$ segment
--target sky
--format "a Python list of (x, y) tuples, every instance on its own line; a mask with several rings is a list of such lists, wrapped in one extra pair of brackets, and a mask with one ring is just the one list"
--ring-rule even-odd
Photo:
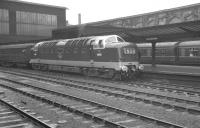
[(200, 3), (200, 0), (22, 0), (24, 1), (50, 5), (61, 6), (68, 8), (68, 10), (66, 10), (66, 20), (68, 20), (69, 24), (74, 25), (78, 24), (78, 14), (81, 13), (82, 23), (86, 23), (100, 21), (105, 20), (122, 17), (131, 16), (146, 13), (162, 10), (167, 9), (193, 4)]

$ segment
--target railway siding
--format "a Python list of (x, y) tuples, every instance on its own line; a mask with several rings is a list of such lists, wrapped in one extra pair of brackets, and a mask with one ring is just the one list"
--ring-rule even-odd
[[(154, 115), (155, 117), (155, 113), (154, 112), (158, 110), (158, 109), (154, 107), (155, 108), (150, 109), (146, 106), (147, 107), (142, 107), (140, 106), (144, 104), (138, 105), (138, 110), (134, 110), (132, 104), (131, 106), (129, 102), (128, 104), (125, 100), (124, 102), (122, 98), (122, 101), (121, 99), (116, 99), (115, 98), (116, 102), (113, 101), (113, 98), (107, 97), (106, 98), (103, 94), (102, 97), (99, 99), (103, 99), (107, 101), (106, 102), (100, 101), (103, 103), (109, 104), (110, 101), (111, 104), (109, 105), (113, 105), (114, 104), (119, 106), (117, 107), (121, 107), (122, 110), (125, 109), (125, 108), (137, 112), (135, 111), (139, 112), (137, 111), (141, 109), (145, 112), (143, 112), (144, 115), (144, 113), (149, 115), (150, 116)], [(72, 94), (72, 95), (76, 94), (80, 97), (90, 97), (90, 101), (91, 99), (91, 97), (95, 97), (95, 98), (97, 97), (96, 93), (95, 95), (91, 93), (87, 92), (85, 93), (83, 93), (83, 90), (81, 93), (77, 91), (72, 90), (74, 91), (70, 93)], [(161, 116), (157, 115), (156, 119), (157, 118), (166, 119), (166, 117), (162, 118), (161, 117)], [(166, 111), (162, 111), (165, 113), (159, 113), (162, 115), (162, 114), (164, 115), (165, 114), (169, 114), (169, 112), (166, 113)], [(64, 88), (59, 88), (61, 89), (56, 91), (62, 91), (63, 89)], [(40, 86), (43, 85), (41, 86), (45, 86), (45, 84), (40, 84)], [(175, 115), (177, 114), (172, 114), (175, 112), (171, 112), (170, 114)], [(53, 87), (49, 86), (49, 87), (53, 89)], [(117, 102), (117, 100), (119, 101), (120, 100), (120, 103)], [(134, 104), (137, 104), (135, 101)], [(94, 99), (92, 100), (96, 100), (98, 99)], [(22, 80), (21, 78), (20, 82)], [(189, 117), (192, 118), (192, 117), (193, 116)], [(70, 90), (72, 91), (71, 88)], [(67, 92), (69, 93), (71, 92)], [(87, 95), (85, 94), (87, 93)], [(55, 90), (55, 87), (54, 88)], [(98, 96), (99, 98), (99, 95)], [(99, 103), (99, 100), (98, 101)], [(127, 107), (128, 106), (130, 107)], [(145, 110), (147, 111), (144, 111)]]

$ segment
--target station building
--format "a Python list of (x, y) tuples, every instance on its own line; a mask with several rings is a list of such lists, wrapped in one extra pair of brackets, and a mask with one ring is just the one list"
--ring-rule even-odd
[(55, 29), (62, 28), (66, 26), (66, 9), (68, 8), (57, 6), (53, 6), (49, 5), (39, 4), (28, 2), (17, 0), (1, 0), (0, 3), (0, 44), (3, 44), (15, 42), (21, 42), (31, 40), (35, 40), (46, 39), (51, 38), (51, 34), (53, 29)]

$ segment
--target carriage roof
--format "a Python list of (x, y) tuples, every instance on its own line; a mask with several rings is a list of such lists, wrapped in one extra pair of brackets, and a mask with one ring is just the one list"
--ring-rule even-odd
[(196, 40), (198, 41), (188, 41), (182, 42), (178, 45), (181, 46), (200, 46), (200, 40)]
[(30, 46), (34, 46), (36, 44), (34, 43), (28, 43), (24, 44), (19, 44), (5, 45), (0, 45), (0, 49), (13, 49), (16, 48), (14, 49), (19, 48), (26, 48)]
[[(179, 42), (158, 42), (157, 44), (156, 42), (156, 47), (169, 47), (174, 46)], [(152, 44), (150, 43), (141, 43), (136, 45), (140, 48), (148, 48), (152, 47)]]

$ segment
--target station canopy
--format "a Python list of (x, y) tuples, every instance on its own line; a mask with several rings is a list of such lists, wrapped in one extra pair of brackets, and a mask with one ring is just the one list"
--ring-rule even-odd
[[(79, 25), (71, 26), (53, 31), (53, 36), (56, 38), (73, 38), (83, 36), (106, 35), (112, 34), (116, 34), (122, 37), (127, 41), (139, 43), (150, 42), (160, 42), (177, 41), (196, 40), (200, 40), (200, 4), (191, 5), (172, 9), (171, 9), (154, 12), (140, 15), (126, 17), (108, 20), (90, 23)], [(67, 32), (68, 37), (65, 37)]]

